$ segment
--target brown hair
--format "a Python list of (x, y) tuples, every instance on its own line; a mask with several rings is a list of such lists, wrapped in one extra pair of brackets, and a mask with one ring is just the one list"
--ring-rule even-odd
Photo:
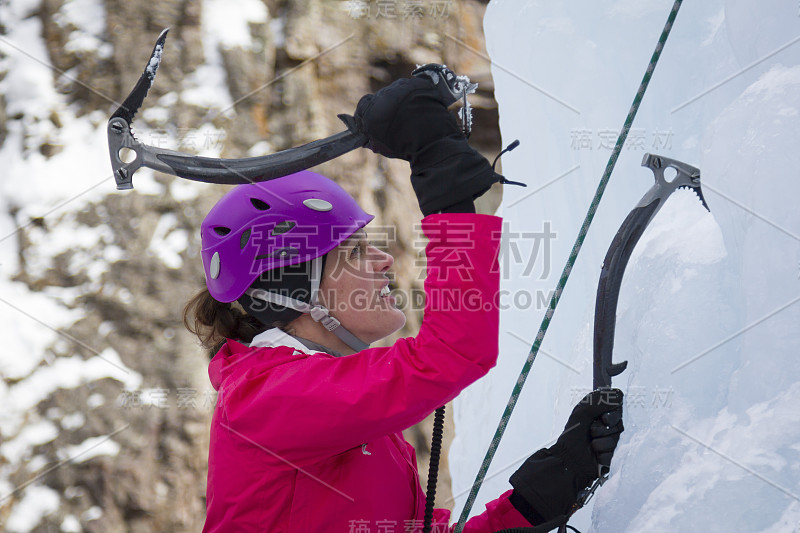
[[(228, 338), (247, 343), (251, 342), (253, 337), (265, 329), (265, 325), (243, 311), (236, 302), (228, 303), (219, 302), (211, 296), (207, 289), (203, 289), (190, 299), (184, 308), (183, 319), (184, 326), (198, 337), (203, 347), (207, 348), (211, 357), (218, 351)], [(272, 326), (280, 326), (283, 324), (275, 324)]]

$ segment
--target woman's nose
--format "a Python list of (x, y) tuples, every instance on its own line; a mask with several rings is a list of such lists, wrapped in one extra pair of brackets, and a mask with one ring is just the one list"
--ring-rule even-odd
[(379, 272), (383, 272), (389, 269), (394, 264), (394, 259), (392, 255), (377, 248), (372, 246), (373, 265), (374, 271)]

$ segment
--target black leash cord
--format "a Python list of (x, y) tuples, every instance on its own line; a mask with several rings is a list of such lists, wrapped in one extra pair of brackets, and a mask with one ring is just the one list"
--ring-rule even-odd
[[(439, 463), (441, 455), (445, 414), (446, 407), (442, 406), (434, 412), (434, 423), (432, 433), (430, 456), (423, 527), (423, 533), (432, 533), (432, 521), (438, 475)], [(521, 527), (502, 530), (496, 533), (546, 533), (558, 527), (560, 533), (566, 533), (567, 528), (577, 533), (581, 532), (565, 523), (569, 518), (565, 515), (534, 527)]]
[(423, 533), (430, 533), (432, 528), (432, 521), (439, 464), (441, 452), (443, 433), (443, 429), (445, 414), (445, 405), (435, 410), (434, 419), (434, 424), (432, 432), (431, 450), (430, 457), (426, 496), (426, 503), (424, 517)]

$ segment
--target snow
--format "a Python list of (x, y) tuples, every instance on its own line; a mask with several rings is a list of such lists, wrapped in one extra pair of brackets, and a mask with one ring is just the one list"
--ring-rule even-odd
[(41, 5), (41, 0), (18, 0), (12, 3), (7, 1), (2, 7), (6, 11), (6, 15), (8, 20), (18, 21), (34, 15)]
[(0, 445), (0, 454), (12, 463), (17, 463), (23, 458), (30, 455), (33, 447), (52, 441), (58, 436), (58, 430), (54, 424), (45, 420), (40, 420), (35, 423), (26, 425), (19, 433), (16, 438), (7, 441)]
[(39, 485), (32, 485), (24, 489), (22, 500), (15, 505), (5, 524), (6, 530), (10, 533), (27, 533), (33, 530), (42, 518), (54, 512), (58, 509), (60, 498), (57, 492), (47, 487)]
[(169, 186), (169, 193), (176, 201), (183, 202), (187, 202), (196, 198), (200, 195), (204, 184), (187, 180), (173, 180)]
[[(33, 217), (57, 214), (68, 204), (73, 210), (107, 192), (113, 185), (107, 154), (95, 148), (106, 144), (105, 116), (98, 112), (91, 113), (89, 119), (76, 117), (75, 111), (66, 104), (65, 98), (55, 91), (46, 49), (41, 38), (41, 24), (38, 18), (33, 17), (5, 23), (10, 32), (3, 38), (12, 44), (0, 41), (0, 52), (7, 55), (0, 63), (0, 70), (6, 73), (0, 84), (0, 92), (6, 96), (8, 117), (23, 115), (22, 120), (8, 120), (8, 136), (0, 151), (0, 156), (6, 176), (13, 176), (17, 179), (5, 179), (0, 184), (0, 192), (6, 204), (21, 207), (21, 212), (17, 216), (17, 223), (25, 224)], [(2, 260), (3, 274), (17, 265), (7, 246), (3, 246)], [(3, 239), (14, 230), (16, 225), (3, 211), (0, 229)], [(64, 148), (48, 159), (38, 151), (43, 142)], [(50, 119), (56, 115), (63, 127), (58, 129)], [(25, 186), (21, 188), (19, 179), (25, 176)], [(8, 15), (0, 6), (0, 15)]]
[[(671, 468), (661, 470), (663, 478), (652, 490), (636, 512), (627, 528), (632, 531), (691, 530), (709, 518), (709, 512), (718, 511), (713, 517), (714, 527), (721, 531), (747, 530), (756, 531), (768, 525), (784, 511), (783, 507), (800, 501), (796, 485), (799, 452), (792, 449), (797, 434), (784, 430), (787, 425), (797, 427), (800, 417), (794, 406), (800, 398), (800, 384), (796, 384), (770, 401), (755, 405), (739, 417), (724, 407), (717, 416), (706, 419), (677, 422), (653, 432), (649, 438), (659, 437), (677, 447), (685, 444), (686, 450)], [(772, 506), (778, 513), (772, 516), (751, 517), (753, 510), (750, 501), (776, 501)], [(616, 528), (615, 521), (606, 513), (596, 525), (600, 531)], [(619, 486), (615, 489), (625, 498), (634, 498), (634, 487)], [(742, 502), (740, 506), (721, 512), (721, 502)], [(602, 505), (609, 498), (603, 497), (597, 505)], [(629, 449), (620, 449), (621, 454), (629, 454)]]
[(87, 406), (91, 409), (99, 407), (105, 404), (105, 399), (102, 394), (98, 393), (94, 393), (87, 398)]
[(70, 33), (65, 49), (70, 52), (97, 52), (101, 58), (110, 58), (113, 52), (113, 48), (110, 44), (103, 41), (103, 36), (106, 31), (106, 14), (103, 4), (98, 0), (68, 0), (62, 4), (58, 11), (54, 15), (54, 19), (59, 26), (76, 28)]
[[(633, 257), (656, 258), (663, 255), (675, 255), (677, 260), (683, 263), (711, 264), (722, 260), (726, 254), (723, 235), (712, 214), (704, 209), (696, 209), (698, 202), (697, 195), (682, 188), (674, 192), (662, 209), (653, 220), (647, 230), (642, 236), (634, 251)], [(692, 235), (693, 239), (687, 239), (686, 235)]]
[(275, 48), (284, 48), (286, 35), (285, 33), (286, 21), (285, 17), (274, 17), (269, 22), (269, 27)]
[(87, 511), (82, 514), (82, 520), (85, 521), (97, 520), (104, 514), (101, 508), (97, 506), (91, 506)]
[(27, 9), (21, 9), (15, 13), (12, 4), (0, 6), (5, 20), (14, 21), (13, 25), (5, 23), (9, 30), (0, 43), (0, 48), (5, 56), (0, 61), (0, 69), (7, 73), (0, 83), (7, 100), (7, 112), (9, 116), (24, 112), (26, 116), (38, 117), (42, 115), (42, 111), (58, 101), (52, 82), (52, 72), (47, 66), (47, 51), (41, 38), (41, 22), (35, 17), (28, 17), (29, 11), (35, 9), (32, 2)]
[(10, 443), (11, 437), (18, 434), (22, 425), (27, 421), (29, 413), (35, 406), (59, 388), (70, 389), (92, 381), (107, 378), (112, 378), (122, 383), (127, 390), (134, 390), (140, 386), (142, 379), (141, 375), (125, 366), (116, 352), (112, 348), (107, 348), (86, 360), (78, 355), (56, 358), (48, 365), (40, 366), (23, 380), (13, 385), (0, 384), (0, 402), (6, 407), (0, 415), (0, 432)]
[[(18, 379), (27, 376), (44, 360), (48, 348), (57, 336), (53, 330), (70, 325), (84, 314), (79, 310), (69, 310), (55, 303), (45, 295), (29, 291), (22, 283), (8, 281), (0, 277), (0, 324), (14, 324), (14, 335), (7, 336), (0, 352), (0, 375), (7, 379)], [(3, 391), (0, 387), (0, 398)]]
[(163, 195), (165, 192), (165, 185), (155, 179), (155, 172), (151, 169), (143, 167), (136, 171), (133, 180), (134, 187), (138, 194), (153, 196)]
[[(170, 116), (170, 112), (167, 107), (153, 106), (141, 110), (141, 115), (145, 122), (149, 124), (159, 125), (159, 126), (168, 124)], [(151, 141), (140, 137), (140, 140), (153, 146), (157, 146)], [(166, 148), (162, 146), (157, 147)]]
[[(797, 110), (800, 106), (800, 45), (797, 41), (797, 5), (776, 0), (757, 3), (711, 0), (683, 5), (525, 387), (472, 513), (510, 487), (506, 479), (527, 455), (558, 436), (574, 404), (590, 386), (594, 301), (601, 261), (620, 223), (652, 183), (652, 172), (639, 166), (643, 152), (659, 153), (699, 167), (710, 215), (690, 192), (676, 191), (644, 233), (629, 263), (619, 297), (614, 361), (629, 360), (628, 369), (613, 382), (626, 392), (625, 431), (614, 459), (611, 478), (570, 522), (582, 531), (794, 531), (800, 519), (800, 428), (796, 406), (800, 398), (800, 335), (800, 224), (795, 201), (800, 194)], [(529, 183), (528, 191), (507, 187), (500, 210), (517, 252), (504, 272), (501, 290), (547, 292), (556, 284), (669, 11), (670, 2), (636, 1), (519, 4), (492, 0), (484, 21), (504, 144), (519, 137), (522, 147), (503, 157), (504, 176)], [(455, 400), (456, 438), (449, 455), (458, 515), (545, 311), (542, 306), (501, 311), (501, 357), (495, 370)], [(518, 234), (540, 230), (543, 220), (553, 224), (552, 253), (544, 254)], [(543, 263), (552, 268), (541, 277)]]
[(265, 24), (268, 20), (268, 12), (264, 3), (258, 0), (204, 0), (203, 5), (204, 29), (213, 34), (219, 44), (227, 48), (240, 47), (246, 49), (253, 46), (249, 24)]
[(86, 416), (80, 411), (68, 414), (61, 417), (60, 422), (61, 426), (66, 430), (74, 430), (79, 428), (83, 426), (86, 421)]
[(62, 26), (71, 25), (87, 33), (94, 35), (101, 35), (106, 29), (106, 16), (103, 4), (97, 0), (66, 0), (61, 6), (55, 18), (56, 23)]
[(206, 62), (198, 68), (190, 78), (185, 81), (181, 96), (185, 102), (222, 113), (229, 111), (234, 106), (228, 88), (220, 50), (238, 47), (248, 50), (256, 50), (257, 44), (252, 38), (249, 23), (268, 24), (269, 14), (265, 5), (257, 0), (204, 0), (202, 25), (203, 39), (203, 49)]
[(159, 43), (155, 47), (147, 66), (146, 65), (145, 72), (151, 81), (155, 78), (157, 70), (160, 64), (163, 52), (164, 46)]
[(66, 515), (63, 520), (60, 526), (61, 531), (65, 533), (79, 533), (82, 531), (79, 520), (73, 515)]
[(81, 463), (98, 456), (105, 455), (116, 456), (120, 449), (120, 445), (106, 436), (90, 437), (77, 445), (67, 446), (57, 451), (60, 460), (68, 460), (75, 463)]
[[(52, 441), (58, 434), (59, 412), (49, 411), (47, 420), (38, 415), (34, 407), (59, 388), (76, 388), (95, 380), (112, 377), (131, 390), (139, 387), (142, 377), (124, 366), (117, 353), (107, 348), (85, 359), (74, 354), (76, 341), (58, 334), (84, 316), (82, 310), (68, 308), (82, 292), (99, 290), (99, 282), (110, 264), (123, 258), (122, 250), (113, 243), (113, 235), (107, 226), (87, 228), (76, 221), (76, 215), (84, 206), (116, 191), (106, 151), (97, 148), (106, 146), (106, 112), (97, 111), (81, 116), (55, 88), (57, 82), (42, 35), (42, 24), (36, 12), (42, 2), (32, 1), (0, 2), (0, 16), (7, 31), (0, 43), (0, 92), (6, 97), (8, 134), (0, 150), (4, 178), (0, 181), (0, 322), (14, 325), (14, 334), (6, 337), (0, 356), (0, 401), (5, 406), (0, 417), (0, 453), (7, 462), (0, 475), (3, 497), (14, 490), (8, 478), (18, 461), (27, 461), (28, 470), (36, 471), (43, 463), (43, 456), (31, 456), (34, 447)], [(97, 0), (68, 0), (54, 14), (55, 22), (70, 31), (66, 49), (73, 52), (96, 50), (101, 58), (110, 56), (110, 46), (103, 41), (106, 21), (103, 3)], [(55, 256), (73, 250), (68, 269), (72, 274), (85, 268), (91, 281), (82, 287), (48, 287), (40, 293), (29, 290), (22, 282), (11, 281), (20, 271), (18, 229), (25, 226), (32, 244), (24, 258), (28, 274), (36, 278), (54, 266)], [(9, 531), (31, 531), (45, 515), (58, 509), (59, 494), (37, 485), (27, 487), (11, 510), (4, 528)], [(84, 418), (75, 412), (59, 421), (64, 429), (84, 424)], [(115, 454), (114, 443), (110, 441), (89, 452)], [(144, 171), (136, 176), (146, 186), (155, 180)], [(57, 147), (49, 157), (43, 155), (41, 147), (46, 144)], [(103, 402), (102, 396), (95, 394), (92, 406)], [(62, 530), (76, 529), (66, 520)], [(85, 449), (67, 448), (66, 452), (79, 452)]]
[(189, 242), (189, 236), (187, 231), (182, 229), (177, 229), (178, 219), (173, 213), (167, 213), (162, 215), (158, 222), (152, 238), (148, 248), (149, 251), (157, 255), (162, 262), (170, 268), (177, 269), (181, 267), (183, 263), (180, 253), (186, 250)]
[[(30, 458), (25, 464), (26, 470), (32, 473), (41, 472), (50, 462), (46, 456), (42, 454), (37, 454)], [(4, 493), (0, 492), (0, 494), (7, 494), (13, 491), (13, 487), (9, 491)]]
[[(75, 253), (70, 261), (68, 273), (73, 275), (85, 269), (89, 263), (97, 264), (99, 272), (91, 276), (95, 282), (99, 277), (99, 273), (108, 270), (108, 263), (116, 261), (123, 257), (121, 248), (114, 245), (114, 233), (108, 225), (89, 227), (76, 221), (76, 213), (68, 213), (58, 220), (58, 223), (46, 228), (34, 227), (29, 230), (27, 234), (30, 238), (31, 247), (26, 258), (26, 270), (35, 277), (42, 277), (47, 269), (53, 268), (53, 259), (61, 253), (78, 249), (90, 249), (95, 248), (96, 254)], [(109, 262), (104, 261), (107, 257)]]
[(269, 142), (265, 140), (261, 140), (252, 146), (248, 151), (248, 157), (256, 157), (271, 153), (275, 151), (272, 146)]

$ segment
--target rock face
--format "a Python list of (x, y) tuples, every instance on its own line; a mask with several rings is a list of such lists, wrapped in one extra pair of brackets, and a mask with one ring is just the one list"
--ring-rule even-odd
[[(98, 377), (88, 371), (76, 384), (64, 379), (26, 409), (5, 415), (0, 430), (0, 521), (11, 531), (200, 531), (204, 522), (208, 427), (215, 399), (206, 374), (208, 356), (181, 324), (183, 303), (203, 285), (198, 227), (204, 215), (226, 188), (188, 185), (177, 178), (140, 171), (134, 179), (135, 191), (116, 192), (106, 179), (107, 193), (74, 209), (33, 212), (10, 200), (2, 205), (16, 229), (3, 245), (17, 247), (12, 285), (31, 297), (44, 297), (79, 317), (62, 328), (50, 328), (47, 316), (16, 315), (19, 324), (37, 319), (43, 328), (59, 329), (56, 339), (36, 355), (42, 362), (21, 373), (4, 372), (0, 396), (18, 407), (31, 379), (68, 362), (88, 366), (99, 357), (122, 370), (118, 377)], [(161, 28), (171, 27), (161, 69), (136, 123), (139, 140), (187, 152), (232, 157), (263, 154), (308, 142), (343, 129), (335, 114), (352, 113), (359, 98), (410, 72), (418, 63), (441, 62), (479, 82), (471, 144), (491, 157), (501, 150), (496, 108), (482, 34), (483, 1), (376, 2), (251, 0), (236, 2), (186, 0), (151, 2), (41, 0), (40, 4), (12, 0), (0, 13), (0, 35), (9, 37), (18, 21), (39, 22), (39, 32), (28, 37), (42, 44), (52, 68), (52, 86), (73, 117), (101, 130), (113, 107), (131, 90)], [(413, 223), (421, 217), (408, 178), (407, 164), (358, 150), (315, 169), (338, 180), (375, 219), (370, 227), (390, 229), (385, 248), (395, 256), (396, 287), (405, 294), (421, 291), (424, 269), (421, 243)], [(19, 169), (36, 156), (39, 171), (76, 140), (61, 136), (63, 118), (58, 107), (38, 117), (16, 109), (12, 96), (0, 91), (0, 146), (20, 138)], [(424, 487), (431, 419), (405, 432), (417, 448)], [(54, 252), (46, 243), (66, 227), (92, 235), (90, 242)], [(445, 454), (439, 478), (438, 506), (452, 507)], [(420, 323), (422, 307), (407, 308), (408, 325), (394, 337), (413, 335)], [(499, 203), (499, 190), (492, 190), (479, 202), (481, 212), (493, 212)], [(16, 48), (0, 47), (0, 54), (26, 60)], [(59, 169), (61, 180), (83, 169)], [(99, 157), (105, 158), (106, 146), (96, 145)], [(1, 180), (23, 180), (24, 176), (4, 176)], [(30, 512), (37, 498), (43, 508)], [(41, 183), (50, 176), (34, 176)]]

